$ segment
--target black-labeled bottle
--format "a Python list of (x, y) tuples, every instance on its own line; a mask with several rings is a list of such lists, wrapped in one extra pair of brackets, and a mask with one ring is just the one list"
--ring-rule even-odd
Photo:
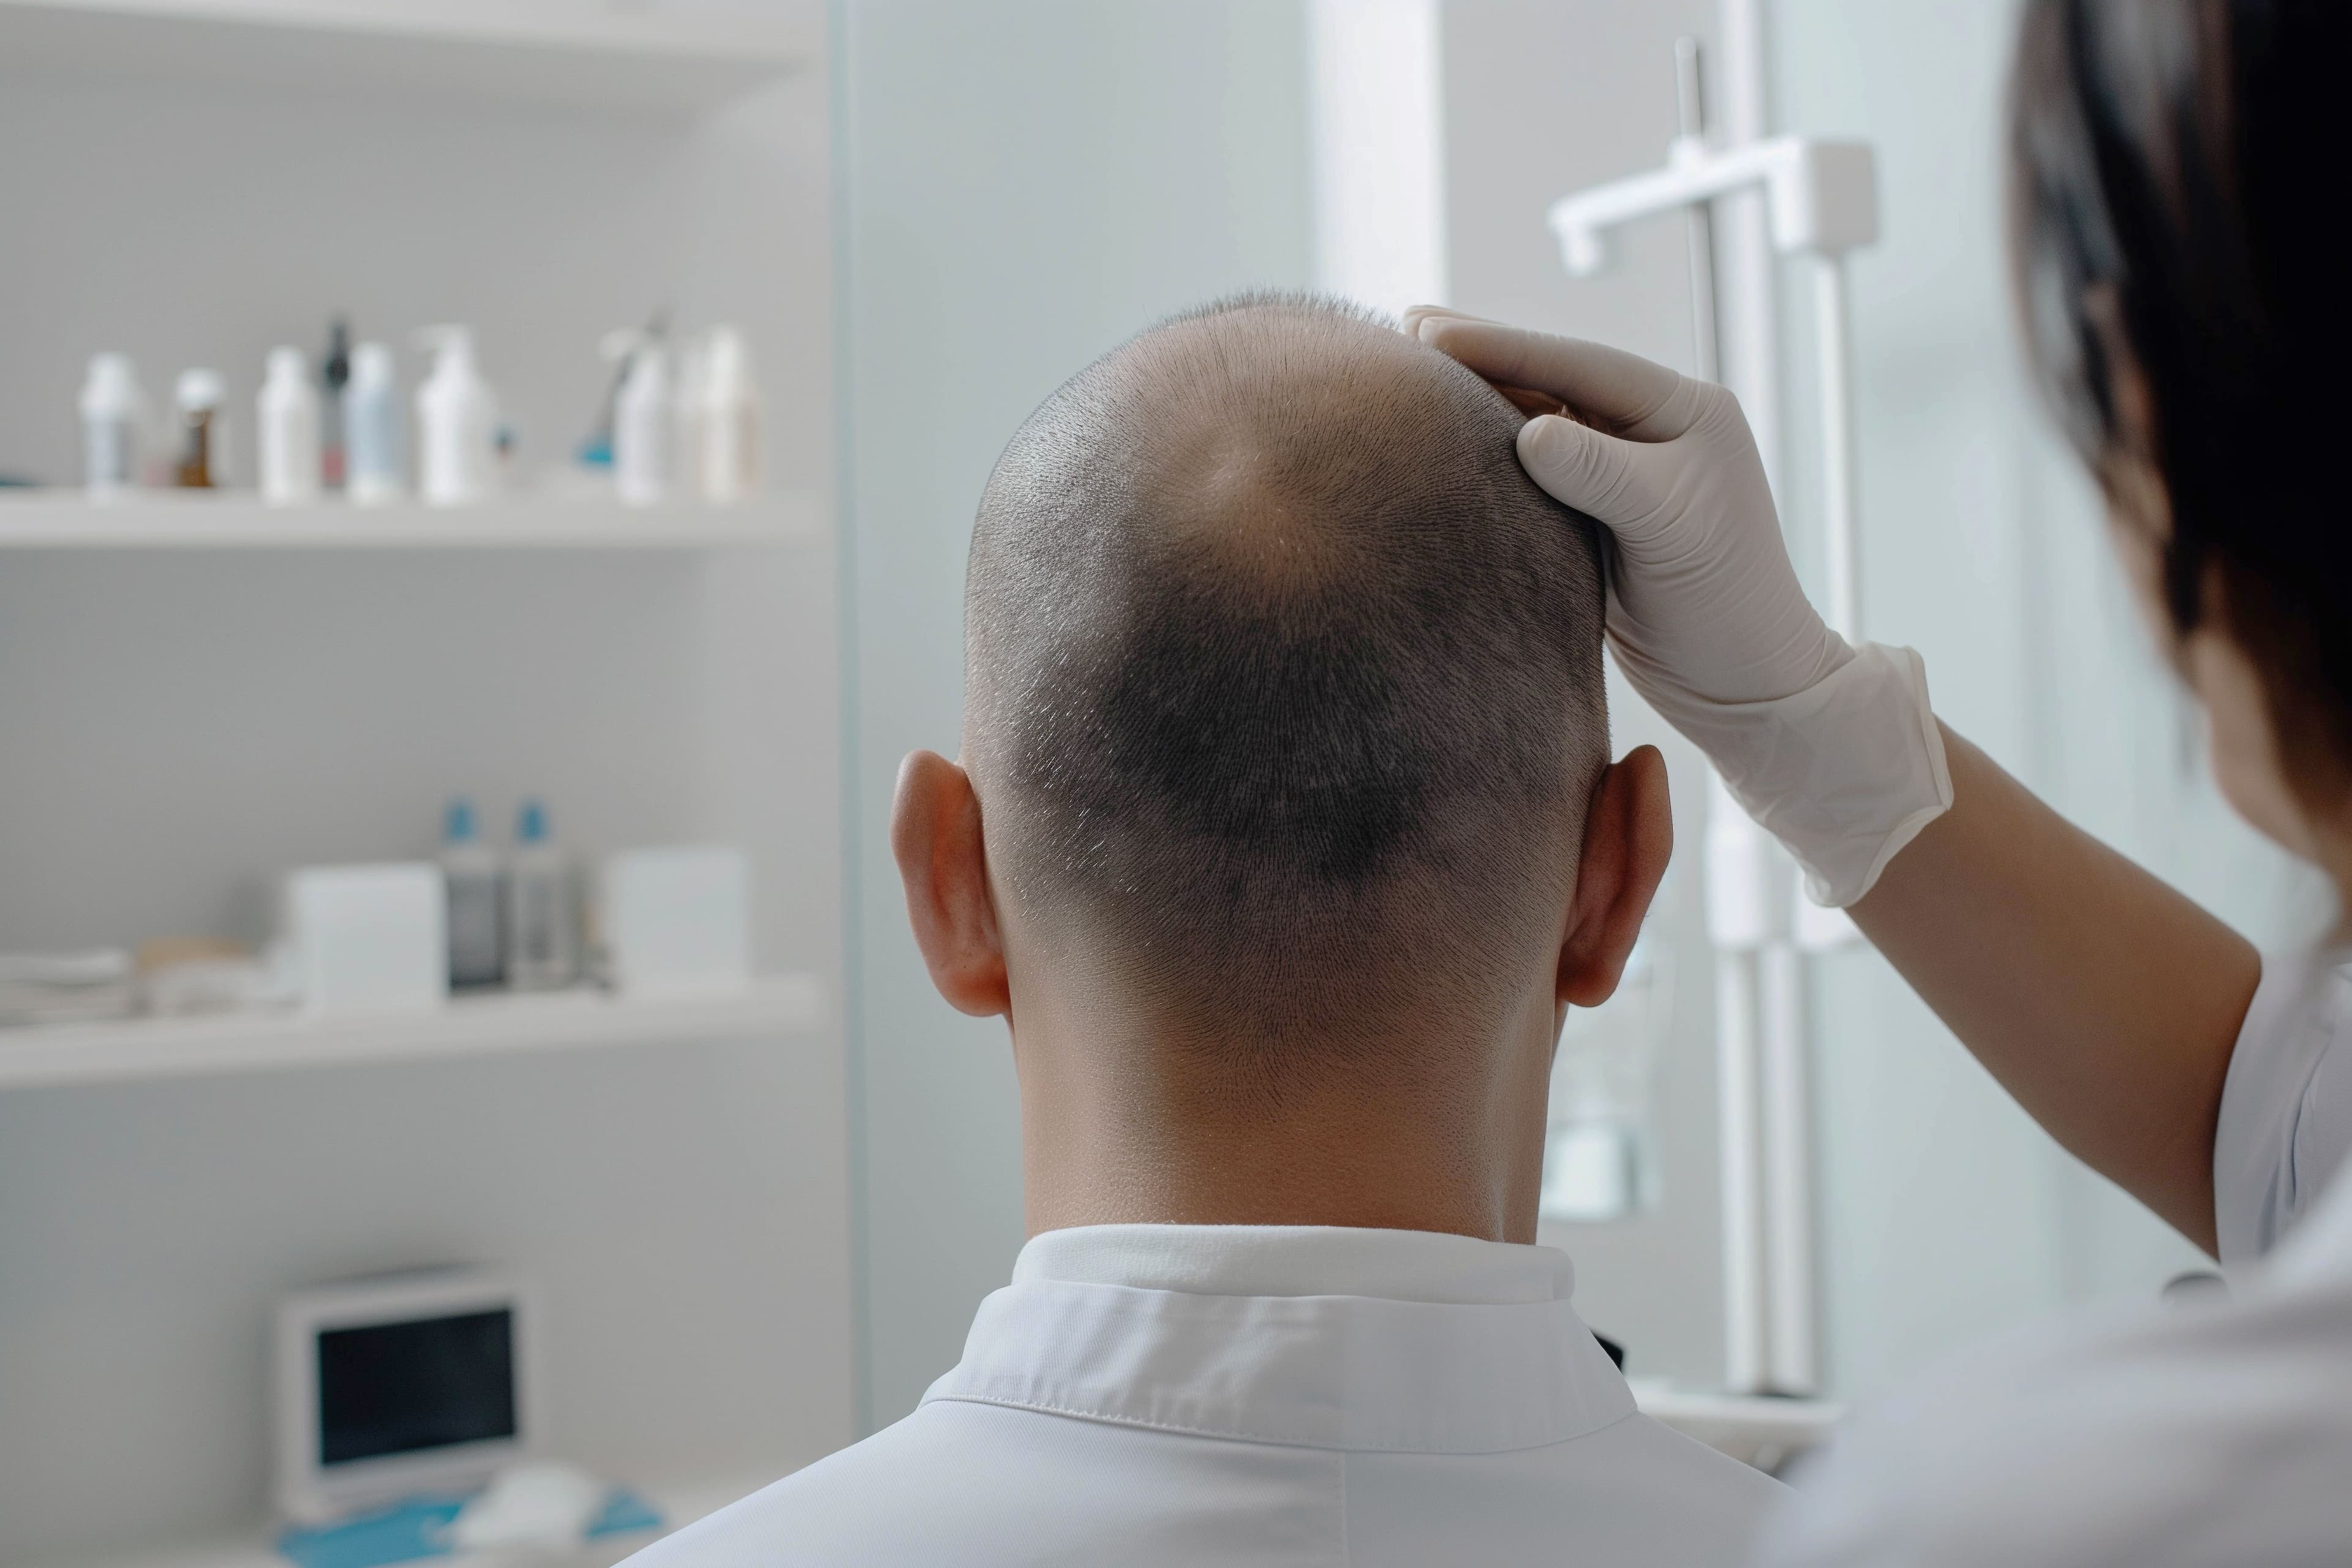
[(445, 815), (444, 844), (439, 857), (446, 890), (446, 932), (449, 984), (454, 991), (499, 986), (506, 979), (503, 874), (499, 856), (479, 836), (471, 802), (462, 797), (450, 801)]

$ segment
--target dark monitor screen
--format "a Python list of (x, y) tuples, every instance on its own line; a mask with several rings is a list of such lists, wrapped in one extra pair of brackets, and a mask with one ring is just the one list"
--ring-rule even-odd
[(517, 1436), (513, 1311), (503, 1308), (454, 1316), (324, 1331), (317, 1336), (320, 1465), (327, 1466)]

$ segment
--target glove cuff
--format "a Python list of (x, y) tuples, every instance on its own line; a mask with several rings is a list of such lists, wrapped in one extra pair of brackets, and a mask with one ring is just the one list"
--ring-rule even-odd
[(1742, 807), (1789, 850), (1804, 872), (1807, 895), (1819, 905), (1843, 909), (1867, 894), (1890, 859), (1952, 804), (1952, 788), (1939, 728), (1929, 705), (1923, 662), (1914, 650), (1863, 642), (1850, 660), (1805, 690), (1774, 700), (1744, 704), (1690, 704), (1664, 715), (1713, 761)]

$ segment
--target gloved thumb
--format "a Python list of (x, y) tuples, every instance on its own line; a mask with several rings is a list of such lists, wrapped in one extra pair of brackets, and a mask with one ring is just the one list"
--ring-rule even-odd
[(1522, 466), (1537, 484), (1559, 501), (1587, 514), (1616, 532), (1640, 529), (1658, 510), (1644, 446), (1610, 436), (1559, 416), (1544, 416), (1530, 420), (1519, 430), (1516, 446)]

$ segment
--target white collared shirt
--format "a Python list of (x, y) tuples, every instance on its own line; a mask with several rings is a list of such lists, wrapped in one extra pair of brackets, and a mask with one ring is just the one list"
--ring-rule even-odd
[(1022, 1250), (1011, 1284), (982, 1303), (961, 1361), (907, 1418), (640, 1553), (635, 1568), (776, 1568), (797, 1563), (1014, 1564), (1710, 1564), (1738, 1562), (1780, 1487), (1638, 1414), (1623, 1381), (1570, 1304), (1574, 1271), (1559, 1251), (1428, 1233), (1308, 1227), (1109, 1226), (1045, 1233)]

